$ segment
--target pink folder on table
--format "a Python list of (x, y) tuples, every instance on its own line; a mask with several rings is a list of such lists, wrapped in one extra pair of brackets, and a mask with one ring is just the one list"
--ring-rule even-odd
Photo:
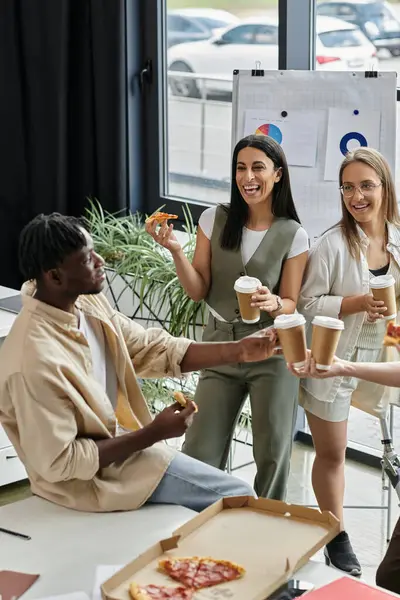
[(393, 595), (380, 589), (372, 587), (349, 577), (344, 577), (316, 590), (312, 591), (304, 596), (304, 599), (311, 600), (388, 600), (393, 597)]
[(10, 600), (17, 599), (32, 586), (34, 582), (38, 579), (39, 575), (28, 574), (6, 570), (0, 570), (0, 594), (1, 600)]

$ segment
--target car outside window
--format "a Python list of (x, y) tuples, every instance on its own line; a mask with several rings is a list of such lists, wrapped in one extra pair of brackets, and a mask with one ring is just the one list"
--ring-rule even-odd
[(337, 9), (338, 11), (337, 5), (332, 3), (333, 4), (328, 4), (320, 6), (317, 5), (317, 14), (323, 16), (337, 17)]
[(195, 22), (189, 19), (176, 15), (168, 15), (168, 30), (171, 31), (189, 33), (204, 33), (204, 29), (199, 25)]
[(261, 26), (255, 31), (254, 42), (255, 44), (266, 45), (278, 45), (278, 28), (273, 26)]
[(241, 25), (226, 32), (222, 37), (223, 42), (227, 44), (250, 44), (254, 43), (254, 36), (257, 26), (251, 25)]
[(319, 34), (319, 38), (323, 45), (328, 48), (351, 47), (359, 46), (363, 46), (365, 42), (365, 39), (361, 32), (357, 30), (336, 30), (334, 31), (325, 32)]

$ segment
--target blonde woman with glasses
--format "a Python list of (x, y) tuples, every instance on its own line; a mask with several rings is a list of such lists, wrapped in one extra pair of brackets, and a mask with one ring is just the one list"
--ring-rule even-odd
[[(343, 319), (345, 326), (337, 351), (338, 357), (355, 362), (383, 362), (391, 360), (391, 350), (382, 347), (386, 326), (383, 314), (386, 309), (382, 302), (374, 301), (370, 291), (370, 277), (391, 273), (395, 279), (396, 299), (400, 294), (400, 222), (394, 184), (387, 162), (379, 152), (369, 148), (360, 148), (346, 155), (339, 172), (342, 213), (340, 222), (320, 237), (311, 250), (297, 309), (304, 314), (308, 322), (308, 336), (311, 332), (310, 324), (314, 316), (320, 315)], [(353, 377), (336, 377), (332, 379), (304, 379), (301, 383), (300, 403), (306, 411), (316, 453), (312, 475), (313, 488), (321, 510), (329, 510), (341, 520), (342, 531), (325, 549), (326, 563), (355, 576), (361, 576), (361, 568), (343, 524), (344, 466), (347, 441), (347, 422), (351, 404), (378, 416), (385, 412), (393, 390), (384, 386), (362, 382)]]

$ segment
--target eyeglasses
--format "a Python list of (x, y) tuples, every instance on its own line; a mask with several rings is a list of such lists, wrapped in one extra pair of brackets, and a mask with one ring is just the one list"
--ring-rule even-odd
[(359, 186), (355, 186), (351, 184), (344, 184), (339, 188), (344, 198), (352, 198), (357, 190), (359, 190), (361, 194), (365, 197), (372, 196), (377, 188), (381, 186), (383, 183), (376, 184), (368, 182), (364, 182)]

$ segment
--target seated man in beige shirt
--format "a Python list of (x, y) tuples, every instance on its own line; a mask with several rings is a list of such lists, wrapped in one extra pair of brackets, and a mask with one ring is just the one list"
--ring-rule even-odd
[(23, 307), (0, 351), (0, 420), (25, 467), (34, 493), (58, 504), (84, 511), (110, 511), (135, 509), (147, 502), (180, 504), (199, 511), (224, 496), (255, 494), (245, 482), (171, 449), (163, 440), (182, 436), (195, 416), (193, 403), (183, 409), (176, 404), (166, 408), (152, 420), (136, 378), (180, 377), (182, 373), (225, 364), (266, 360), (274, 351), (274, 336), (268, 329), (237, 342), (217, 343), (196, 343), (184, 338), (174, 338), (160, 328), (145, 329), (113, 309), (101, 292), (105, 282), (104, 261), (93, 249), (93, 241), (81, 222), (75, 218), (53, 214), (38, 216), (25, 227), (20, 238), (20, 267), (28, 283), (23, 287)]

